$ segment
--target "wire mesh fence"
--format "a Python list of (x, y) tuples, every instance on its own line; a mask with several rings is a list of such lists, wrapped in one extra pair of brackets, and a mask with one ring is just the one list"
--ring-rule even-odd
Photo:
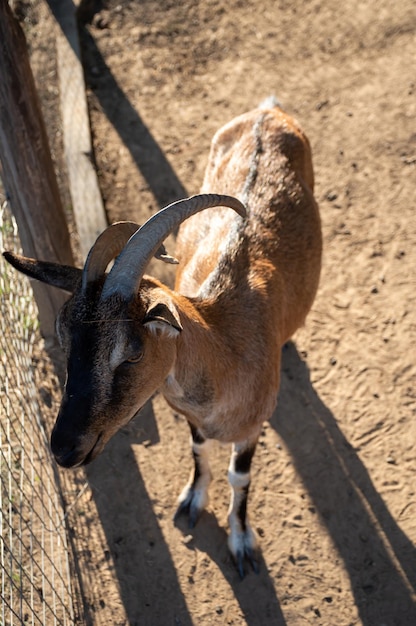
[[(0, 547), (1, 593), (0, 626), (27, 624), (47, 626), (58, 625), (71, 625), (77, 623), (71, 558), (66, 529), (66, 522), (58, 475), (51, 459), (33, 372), (32, 355), (39, 338), (37, 327), (37, 314), (28, 280), (18, 274), (0, 257), (0, 475), (1, 479), (0, 500)], [(17, 250), (18, 246), (17, 227), (4, 205), (0, 212), (0, 247)]]

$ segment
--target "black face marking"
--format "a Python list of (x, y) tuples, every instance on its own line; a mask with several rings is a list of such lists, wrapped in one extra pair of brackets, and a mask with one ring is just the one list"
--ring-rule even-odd
[[(65, 391), (51, 440), (52, 450), (60, 464), (68, 467), (81, 461), (88, 462), (93, 456), (93, 448), (99, 448), (107, 424), (116, 425), (132, 413), (132, 407), (125, 398), (135, 398), (133, 384), (137, 363), (129, 363), (128, 359), (137, 359), (144, 351), (143, 334), (140, 329), (140, 323), (133, 320), (128, 304), (116, 298), (104, 303), (100, 301), (101, 284), (88, 285), (87, 292), (78, 291), (64, 306), (59, 317), (58, 325), (62, 346), (67, 355), (67, 379)], [(111, 360), (115, 350), (120, 352), (120, 360), (126, 360), (118, 365)], [(82, 454), (88, 453), (83, 460)]]

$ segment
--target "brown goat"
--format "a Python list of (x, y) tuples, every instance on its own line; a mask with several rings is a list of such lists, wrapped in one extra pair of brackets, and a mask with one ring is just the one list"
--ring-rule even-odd
[[(110, 437), (133, 417), (158, 388), (171, 406), (186, 417), (191, 428), (194, 469), (180, 497), (177, 514), (185, 513), (192, 527), (207, 504), (211, 475), (208, 458), (210, 439), (233, 443), (229, 474), (232, 496), (229, 512), (229, 546), (243, 577), (245, 558), (257, 569), (257, 541), (246, 514), (251, 462), (263, 422), (271, 418), (279, 388), (281, 347), (304, 322), (318, 288), (321, 260), (321, 233), (319, 212), (313, 196), (313, 173), (309, 143), (296, 121), (271, 102), (231, 121), (214, 136), (201, 195), (173, 204), (153, 216), (142, 228), (130, 223), (114, 224), (102, 234), (90, 252), (83, 270), (27, 259), (5, 252), (5, 256), (19, 271), (73, 293), (57, 318), (57, 333), (68, 358), (68, 377), (59, 413), (50, 443), (58, 464), (69, 467), (88, 463), (99, 454)], [(180, 260), (174, 291), (143, 273), (153, 253), (166, 258), (160, 248), (162, 241), (185, 219), (178, 233), (176, 254)], [(111, 272), (105, 273), (108, 263), (117, 256)]]

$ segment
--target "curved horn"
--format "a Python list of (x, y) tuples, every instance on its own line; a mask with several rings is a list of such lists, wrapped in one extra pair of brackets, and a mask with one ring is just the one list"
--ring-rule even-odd
[(145, 223), (131, 238), (116, 261), (104, 285), (101, 297), (103, 300), (116, 292), (127, 299), (132, 297), (141, 281), (142, 277), (151, 257), (166, 237), (186, 219), (204, 209), (219, 206), (225, 206), (233, 209), (242, 217), (246, 217), (246, 210), (243, 204), (237, 199), (231, 196), (215, 194), (201, 194), (172, 203), (148, 219)]
[(133, 222), (119, 222), (111, 225), (99, 235), (95, 243), (89, 251), (84, 267), (82, 277), (82, 289), (85, 290), (87, 285), (103, 275), (108, 264), (118, 256), (131, 236), (141, 227)]

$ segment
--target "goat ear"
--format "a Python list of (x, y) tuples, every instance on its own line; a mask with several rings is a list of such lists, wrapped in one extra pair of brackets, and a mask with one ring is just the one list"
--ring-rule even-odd
[(50, 262), (40, 261), (19, 255), (7, 251), (3, 253), (4, 258), (16, 269), (24, 274), (47, 284), (72, 293), (78, 285), (82, 275), (82, 271), (78, 268), (73, 267)]
[(183, 329), (178, 312), (174, 304), (170, 300), (165, 302), (159, 301), (151, 305), (146, 314), (143, 324), (153, 331), (159, 329), (163, 332), (167, 332), (175, 337)]

